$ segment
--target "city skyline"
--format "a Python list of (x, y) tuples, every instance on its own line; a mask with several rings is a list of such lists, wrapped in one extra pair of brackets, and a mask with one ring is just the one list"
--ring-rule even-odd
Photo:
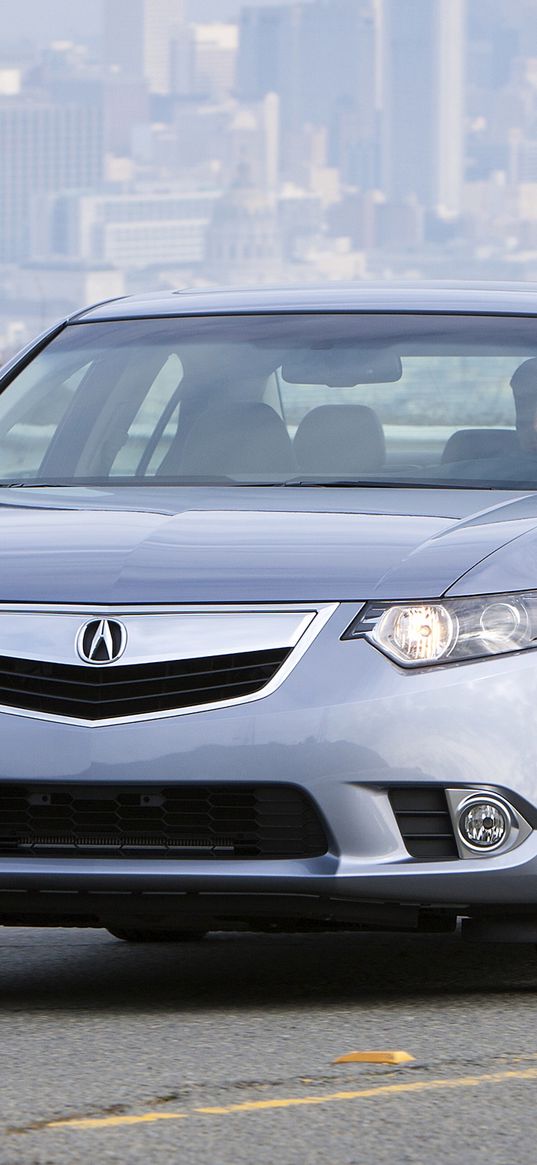
[(531, 0), (260, 0), (111, 0), (86, 8), (76, 0), (23, 0), (0, 46), (0, 354), (33, 330), (87, 300), (149, 287), (204, 286), (213, 283), (319, 282), (393, 278), (537, 277), (537, 9)]
[[(0, 52), (2, 42), (9, 43), (24, 39), (34, 40), (38, 43), (47, 43), (52, 39), (70, 39), (73, 35), (77, 38), (99, 38), (102, 29), (106, 6), (110, 0), (92, 0), (91, 5), (85, 0), (20, 0), (15, 9), (9, 0), (0, 0), (0, 15), (4, 17), (0, 39)], [(206, 21), (237, 19), (241, 6), (241, 0), (186, 0), (188, 19)], [(279, 5), (283, 0), (250, 0), (255, 5)], [(132, 0), (123, 0), (126, 12), (132, 7)]]

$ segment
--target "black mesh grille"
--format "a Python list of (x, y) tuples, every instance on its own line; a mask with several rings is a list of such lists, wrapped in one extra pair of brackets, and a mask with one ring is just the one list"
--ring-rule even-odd
[(327, 852), (327, 840), (321, 821), (310, 799), (298, 788), (278, 785), (212, 784), (208, 785), (186, 784), (165, 786), (47, 784), (29, 785), (0, 783), (0, 855), (31, 853), (37, 856), (81, 856), (183, 858), (302, 858), (316, 856)]
[(187, 660), (115, 667), (74, 666), (37, 661), (0, 657), (0, 704), (50, 714), (89, 720), (98, 720), (187, 708), (255, 694), (269, 682), (290, 653), (290, 648), (277, 649)]
[(441, 787), (399, 787), (390, 791), (390, 801), (398, 823), (406, 848), (411, 856), (420, 860), (431, 860), (456, 858), (458, 853), (445, 793)]

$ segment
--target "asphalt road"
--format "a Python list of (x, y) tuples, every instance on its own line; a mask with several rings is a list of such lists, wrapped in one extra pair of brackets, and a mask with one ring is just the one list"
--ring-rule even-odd
[[(10, 930), (0, 932), (0, 981), (1, 1165), (72, 1165), (77, 1162), (141, 1165), (275, 1165), (381, 1165), (385, 1163), (535, 1165), (537, 1154), (537, 955), (531, 947), (466, 947), (454, 939), (359, 935), (277, 936), (216, 935), (198, 945), (131, 947), (112, 939), (105, 932)], [(415, 1057), (413, 1064), (394, 1067), (332, 1064), (336, 1057), (351, 1050), (402, 1049)]]

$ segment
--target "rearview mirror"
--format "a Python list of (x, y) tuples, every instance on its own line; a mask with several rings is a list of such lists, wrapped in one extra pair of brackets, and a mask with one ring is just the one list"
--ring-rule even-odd
[(282, 377), (288, 383), (325, 385), (329, 387), (354, 387), (361, 384), (392, 383), (402, 379), (402, 366), (400, 357), (389, 349), (344, 348), (335, 346), (327, 348), (294, 350), (287, 352), (282, 365)]

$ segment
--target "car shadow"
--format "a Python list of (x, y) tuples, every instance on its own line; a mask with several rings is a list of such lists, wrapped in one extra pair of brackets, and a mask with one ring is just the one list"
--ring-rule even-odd
[(412, 936), (344, 933), (309, 935), (214, 934), (200, 943), (135, 945), (122, 943), (102, 931), (6, 929), (0, 937), (0, 1011), (50, 1009), (64, 1012), (85, 1007), (102, 1012), (108, 1009), (148, 1013), (179, 1009), (184, 1013), (226, 1008), (291, 1008), (308, 1005), (316, 1009), (368, 1001), (456, 995), (533, 992), (537, 985), (537, 953), (532, 945), (468, 945), (455, 936)]

